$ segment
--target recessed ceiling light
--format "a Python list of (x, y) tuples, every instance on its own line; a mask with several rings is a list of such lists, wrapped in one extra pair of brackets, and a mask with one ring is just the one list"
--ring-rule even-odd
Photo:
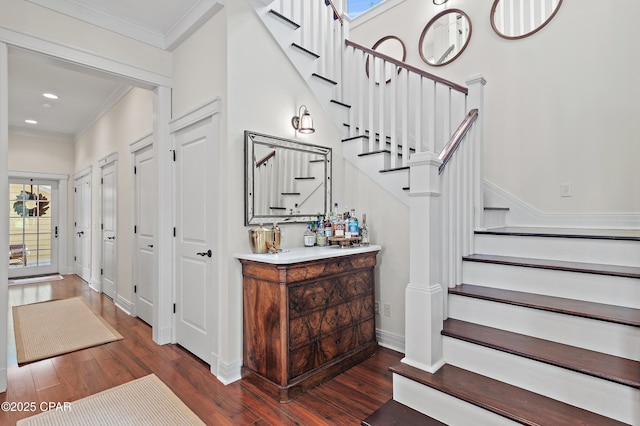
[(436, 5), (440, 5), (444, 4), (448, 2), (448, 0), (433, 0), (433, 3)]
[(45, 98), (52, 99), (57, 99), (60, 98), (56, 95), (51, 93), (43, 93), (43, 95)]
[(25, 123), (32, 124), (36, 124), (39, 123), (35, 120), (31, 119), (27, 119), (26, 118)]

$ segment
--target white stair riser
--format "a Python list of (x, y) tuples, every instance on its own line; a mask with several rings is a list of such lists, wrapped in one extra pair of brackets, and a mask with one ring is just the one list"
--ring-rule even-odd
[(640, 243), (635, 241), (598, 239), (566, 238), (477, 234), (475, 238), (475, 249), (476, 253), (545, 259), (631, 266), (640, 266)]
[(452, 318), (548, 340), (612, 355), (640, 361), (640, 327), (635, 327), (523, 307), (462, 296), (449, 294), (449, 318)]
[(408, 185), (409, 174), (408, 170), (386, 173), (381, 179), (380, 167), (380, 160), (366, 158), (370, 156), (358, 157), (362, 143), (361, 139), (355, 139), (343, 143), (343, 157), (350, 163), (360, 170), (406, 205), (409, 205), (409, 196), (408, 191), (403, 191), (402, 188)]
[(519, 424), (508, 419), (449, 395), (428, 387), (399, 375), (394, 374), (393, 378), (394, 400), (412, 408), (451, 426), (468, 426), (472, 424), (476, 426), (510, 426)]
[(506, 216), (508, 212), (505, 210), (485, 210), (483, 217), (483, 226), (487, 229), (502, 227), (504, 227), (507, 225), (507, 221)]
[(545, 269), (465, 261), (463, 261), (463, 283), (533, 293), (635, 308), (640, 308), (640, 280), (632, 278), (610, 276), (595, 274), (570, 272)]
[(547, 364), (444, 336), (444, 353), (448, 363), (546, 396), (630, 424), (637, 424), (640, 419), (640, 390)]

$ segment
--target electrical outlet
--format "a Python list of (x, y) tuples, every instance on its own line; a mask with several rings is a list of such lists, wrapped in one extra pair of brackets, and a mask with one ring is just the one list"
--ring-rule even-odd
[(375, 314), (378, 315), (379, 313), (380, 303), (379, 301), (375, 301)]
[(384, 316), (391, 317), (391, 305), (387, 303), (385, 303), (383, 307), (384, 311)]
[(561, 186), (561, 197), (571, 197), (572, 195), (572, 184), (570, 183), (562, 183)]

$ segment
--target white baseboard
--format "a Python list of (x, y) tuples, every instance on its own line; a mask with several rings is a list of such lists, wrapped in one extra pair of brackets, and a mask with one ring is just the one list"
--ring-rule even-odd
[(579, 212), (547, 213), (539, 210), (519, 199), (512, 194), (484, 179), (484, 205), (490, 207), (508, 207), (507, 220), (507, 226), (535, 226), (558, 227), (588, 228), (623, 229), (640, 229), (640, 213), (613, 212), (609, 213), (583, 213)]
[(378, 345), (404, 354), (405, 352), (405, 337), (403, 336), (388, 332), (380, 329), (376, 329), (376, 336)]
[(119, 295), (117, 295), (115, 305), (120, 309), (127, 314), (131, 316), (133, 311), (134, 307), (133, 303)]
[(99, 281), (94, 280), (92, 279), (88, 284), (91, 289), (99, 293), (103, 292), (102, 291), (102, 283)]
[(234, 362), (230, 363), (217, 362), (217, 374), (213, 371), (214, 367), (212, 363), (212, 373), (215, 374), (218, 380), (225, 385), (227, 385), (237, 381), (241, 379), (241, 373), (242, 361), (241, 359)]

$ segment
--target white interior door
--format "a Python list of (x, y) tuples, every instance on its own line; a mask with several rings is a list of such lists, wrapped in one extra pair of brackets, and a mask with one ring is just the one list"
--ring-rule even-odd
[(12, 278), (48, 274), (58, 272), (58, 181), (54, 181), (26, 178), (10, 178), (9, 183), (10, 206), (9, 227), (9, 271), (8, 276)]
[(155, 167), (152, 146), (148, 146), (134, 153), (134, 191), (135, 207), (134, 244), (135, 248), (134, 255), (134, 287), (135, 311), (137, 316), (150, 325), (153, 321), (153, 308), (154, 302), (153, 287), (154, 234), (156, 225), (157, 199), (157, 185), (155, 181)]
[(217, 259), (214, 251), (214, 230), (217, 225), (217, 190), (218, 182), (216, 177), (218, 158), (216, 153), (219, 142), (219, 127), (216, 115), (215, 120), (210, 117), (175, 133), (176, 159), (176, 245), (175, 330), (177, 343), (211, 365), (212, 343), (216, 338), (212, 320), (216, 307), (217, 299), (215, 295), (217, 291), (216, 273)]
[(74, 181), (74, 273), (87, 282), (91, 282), (91, 172), (78, 177)]
[(117, 194), (117, 162), (113, 161), (102, 167), (101, 182), (101, 206), (102, 254), (102, 266), (101, 270), (102, 292), (115, 301), (117, 290), (117, 269), (116, 265), (117, 253), (116, 230)]

